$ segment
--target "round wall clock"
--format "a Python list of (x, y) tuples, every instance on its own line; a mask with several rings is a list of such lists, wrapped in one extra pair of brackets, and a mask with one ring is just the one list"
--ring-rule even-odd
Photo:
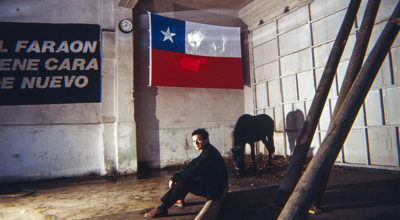
[(119, 27), (122, 32), (127, 33), (131, 32), (133, 30), (133, 26), (132, 21), (131, 21), (128, 19), (124, 19), (119, 22)]

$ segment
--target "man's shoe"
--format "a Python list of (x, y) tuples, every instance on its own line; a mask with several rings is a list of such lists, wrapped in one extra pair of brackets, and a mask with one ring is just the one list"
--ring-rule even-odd
[(323, 211), (322, 209), (314, 205), (312, 205), (312, 206), (309, 210), (308, 212), (311, 214), (316, 215), (318, 215), (322, 213)]
[(177, 206), (179, 208), (183, 208), (184, 206), (184, 200), (177, 200), (177, 203), (176, 201), (175, 206)]
[(157, 207), (149, 211), (150, 212), (145, 213), (144, 217), (147, 218), (151, 218), (164, 217), (168, 215), (168, 211), (167, 210), (163, 210)]

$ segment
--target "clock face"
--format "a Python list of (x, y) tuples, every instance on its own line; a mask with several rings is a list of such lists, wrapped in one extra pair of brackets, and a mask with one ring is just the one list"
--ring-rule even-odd
[(133, 25), (131, 21), (127, 19), (123, 19), (125, 20), (120, 21), (119, 26), (120, 30), (125, 33), (128, 33), (132, 31), (133, 27)]

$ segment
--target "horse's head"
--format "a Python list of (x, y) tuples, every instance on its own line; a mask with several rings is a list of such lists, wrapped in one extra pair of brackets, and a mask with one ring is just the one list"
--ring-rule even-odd
[(236, 146), (231, 149), (231, 150), (233, 154), (234, 166), (237, 177), (241, 177), (244, 169), (244, 148), (239, 146)]

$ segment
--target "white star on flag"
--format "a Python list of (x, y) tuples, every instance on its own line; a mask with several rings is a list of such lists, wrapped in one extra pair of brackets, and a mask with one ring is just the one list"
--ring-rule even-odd
[(164, 36), (163, 42), (164, 41), (169, 40), (173, 43), (174, 43), (172, 37), (176, 35), (175, 33), (171, 33), (170, 30), (169, 26), (166, 31), (161, 31)]

